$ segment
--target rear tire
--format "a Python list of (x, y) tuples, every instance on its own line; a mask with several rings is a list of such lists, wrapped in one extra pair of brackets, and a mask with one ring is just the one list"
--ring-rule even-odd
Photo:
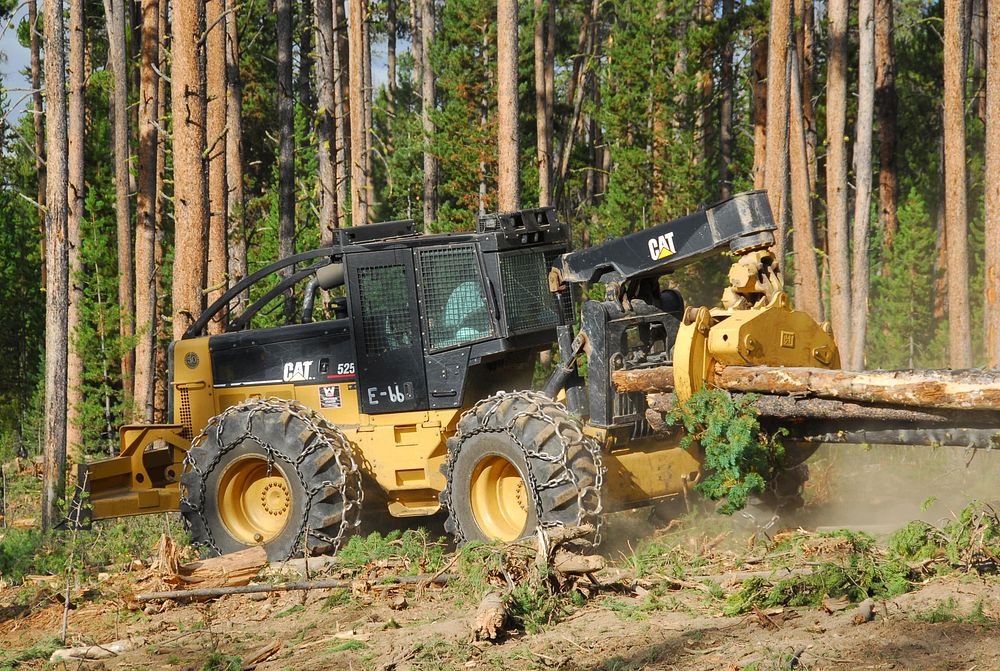
[(448, 514), (445, 527), (460, 545), (470, 541), (512, 541), (534, 534), (538, 527), (572, 526), (587, 523), (599, 525), (602, 509), (601, 494), (604, 472), (599, 445), (583, 432), (581, 423), (570, 416), (565, 407), (536, 392), (499, 393), (479, 403), (463, 415), (458, 424), (458, 433), (448, 440), (449, 457), (442, 469), (448, 481), (440, 499)]
[(360, 474), (352, 454), (351, 445), (342, 432), (319, 415), (298, 402), (272, 398), (243, 402), (214, 417), (193, 442), (185, 460), (181, 481), (181, 511), (194, 543), (220, 555), (263, 544), (271, 561), (281, 561), (306, 551), (310, 555), (336, 552), (346, 533), (358, 525), (363, 495)]

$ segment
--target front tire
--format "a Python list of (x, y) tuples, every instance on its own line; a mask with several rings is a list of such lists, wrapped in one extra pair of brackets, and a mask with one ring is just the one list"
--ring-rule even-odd
[(580, 422), (570, 416), (565, 407), (536, 392), (499, 393), (477, 404), (460, 418), (457, 434), (448, 440), (449, 458), (442, 470), (448, 480), (440, 501), (449, 514), (444, 526), (460, 545), (470, 541), (512, 541), (532, 535), (538, 527), (572, 526), (590, 522), (598, 526), (602, 510), (601, 491), (604, 475), (599, 445), (583, 432)]
[(361, 477), (346, 436), (317, 413), (296, 402), (273, 398), (248, 401), (230, 408), (214, 418), (194, 440), (185, 460), (181, 481), (181, 510), (194, 542), (220, 555), (263, 544), (271, 561), (281, 561), (304, 551), (311, 555), (336, 552), (346, 533), (358, 525), (362, 499)]

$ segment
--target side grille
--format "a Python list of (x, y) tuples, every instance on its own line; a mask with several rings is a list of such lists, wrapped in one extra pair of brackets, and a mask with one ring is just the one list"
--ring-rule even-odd
[(430, 349), (435, 350), (495, 336), (478, 266), (478, 262), (473, 245), (457, 245), (452, 247), (423, 249), (418, 252), (421, 279), (420, 288), (430, 344)]
[(555, 326), (559, 323), (556, 301), (548, 289), (547, 276), (548, 270), (542, 252), (511, 253), (500, 256), (500, 270), (508, 331), (512, 333), (521, 333)]
[(180, 422), (183, 427), (183, 436), (188, 439), (193, 439), (193, 424), (191, 414), (191, 407), (188, 389), (179, 389), (180, 398), (179, 413)]
[(405, 268), (401, 265), (362, 267), (358, 274), (362, 319), (364, 345), (367, 355), (375, 355), (411, 346), (412, 331)]

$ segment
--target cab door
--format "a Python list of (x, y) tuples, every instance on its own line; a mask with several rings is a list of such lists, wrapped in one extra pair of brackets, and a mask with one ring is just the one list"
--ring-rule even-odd
[(349, 296), (357, 361), (358, 390), (361, 412), (371, 414), (427, 409), (427, 390), (413, 259), (410, 250), (388, 250), (347, 254)]

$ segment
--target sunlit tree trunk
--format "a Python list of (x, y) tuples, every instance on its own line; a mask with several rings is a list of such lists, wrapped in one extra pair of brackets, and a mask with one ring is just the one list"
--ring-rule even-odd
[[(721, 55), (720, 78), (719, 126), (719, 153), (718, 166), (719, 194), (722, 199), (729, 198), (732, 194), (732, 177), (731, 168), (733, 157), (733, 114), (734, 84), (733, 61), (734, 51), (733, 47), (734, 41), (730, 39), (725, 39)], [(734, 0), (722, 0), (722, 14), (723, 20), (727, 25), (732, 19), (734, 11)]]
[(876, 63), (875, 100), (878, 123), (879, 151), (879, 217), (883, 230), (883, 247), (887, 250), (891, 247), (897, 229), (898, 181), (896, 166), (896, 128), (897, 102), (895, 86), (895, 63), (893, 43), (893, 0), (875, 0), (875, 55)]
[(43, 289), (47, 284), (45, 218), (46, 194), (47, 189), (45, 161), (45, 138), (42, 81), (42, 67), (40, 55), (40, 33), (41, 27), (37, 13), (37, 0), (28, 0), (28, 23), (30, 31), (30, 62), (32, 89), (32, 110), (35, 139), (34, 146), (35, 155), (36, 197), (38, 208), (42, 266), (41, 271), (41, 285)]
[(83, 401), (82, 389), (84, 364), (77, 339), (84, 280), (81, 276), (81, 225), (84, 219), (85, 195), (84, 167), (85, 123), (85, 32), (83, 0), (71, 0), (69, 11), (69, 59), (67, 65), (68, 83), (68, 136), (67, 140), (68, 198), (67, 234), (68, 238), (69, 297), (67, 322), (68, 342), (67, 386), (67, 444), (71, 462), (79, 462), (83, 452), (83, 434), (80, 419), (80, 406)]
[(827, 85), (827, 150), (826, 173), (827, 211), (827, 253), (829, 262), (831, 319), (836, 341), (843, 352), (850, 348), (850, 326), (851, 302), (849, 236), (847, 205), (847, 149), (845, 139), (847, 106), (848, 0), (830, 0), (828, 6), (829, 30), (829, 47)]
[(68, 178), (64, 39), (65, 30), (62, 2), (46, 2), (44, 8), (46, 106), (47, 208), (45, 213), (47, 282), (45, 328), (44, 477), (41, 518), (43, 529), (49, 529), (59, 521), (59, 506), (65, 494), (65, 476), (67, 441), (68, 266), (67, 242), (68, 228), (67, 220)]
[(984, 292), (985, 344), (988, 367), (1000, 367), (1000, 15), (1000, 10), (994, 5), (988, 15), (988, 23), (985, 106), (986, 129), (985, 148), (985, 272)]
[(752, 81), (752, 101), (751, 108), (754, 133), (754, 147), (752, 172), (754, 189), (765, 189), (766, 148), (767, 132), (767, 109), (768, 87), (767, 76), (769, 45), (767, 35), (754, 35), (751, 51)]
[(793, 226), (793, 241), (795, 276), (795, 307), (808, 313), (817, 321), (823, 321), (823, 313), (819, 282), (819, 274), (815, 249), (815, 231), (812, 213), (806, 136), (797, 53), (792, 52), (790, 78), (790, 124), (789, 131), (790, 159), (790, 196)]
[[(275, 7), (277, 30), (277, 88), (279, 145), (278, 152), (278, 256), (283, 259), (294, 254), (295, 222), (294, 91), (293, 86), (292, 41), (292, 9), (291, 0), (277, 0)], [(292, 320), (295, 307), (293, 292), (287, 291), (285, 299), (285, 319)], [(279, 271), (283, 278), (291, 275), (293, 270), (290, 266)]]
[(770, 20), (768, 57), (768, 75), (765, 184), (773, 215), (778, 226), (776, 233), (776, 254), (780, 265), (784, 259), (784, 241), (787, 223), (788, 161), (788, 59), (791, 30), (791, 8), (789, 0), (772, 0)]
[(347, 226), (347, 208), (349, 200), (348, 191), (349, 178), (348, 155), (349, 121), (346, 109), (345, 82), (345, 60), (341, 46), (344, 41), (343, 36), (346, 30), (346, 15), (344, 0), (334, 0), (335, 20), (333, 59), (334, 87), (334, 114), (335, 164), (338, 227)]
[(518, 127), (518, 25), (516, 0), (498, 0), (497, 9), (498, 154), (498, 204), (500, 211), (514, 211), (520, 209), (519, 136)]
[(367, 0), (349, 0), (348, 30), (349, 42), (349, 94), (351, 134), (350, 163), (351, 185), (350, 183), (352, 224), (356, 226), (368, 223), (367, 182), (365, 167), (367, 152), (366, 144), (368, 129), (365, 124), (364, 79), (364, 70), (365, 60), (363, 52), (365, 46), (364, 31), (364, 23), (367, 10)]
[[(206, 24), (209, 28), (205, 41), (207, 90), (206, 111), (206, 149), (209, 179), (208, 188), (209, 222), (207, 272), (208, 304), (214, 303), (227, 289), (228, 246), (227, 242), (228, 198), (226, 138), (227, 128), (227, 88), (226, 27), (229, 19), (225, 11), (225, 0), (206, 0)], [(208, 324), (208, 333), (221, 333), (224, 328), (225, 312), (219, 312)]]
[(967, 212), (967, 176), (965, 142), (965, 60), (964, 38), (967, 28), (967, 0), (944, 0), (944, 117), (945, 233), (947, 242), (948, 312), (950, 365), (954, 368), (969, 368), (972, 364), (969, 301), (968, 217)]
[[(228, 198), (227, 204), (228, 222), (228, 286), (232, 287), (245, 277), (248, 272), (246, 241), (243, 172), (243, 112), (243, 87), (240, 64), (240, 51), (237, 19), (226, 21), (226, 65), (227, 69), (226, 106), (227, 131), (226, 136), (226, 167)], [(248, 292), (242, 292), (234, 308), (241, 311), (248, 301)], [(226, 10), (231, 11), (236, 5), (237, 0), (226, 0)]]
[(423, 167), (423, 220), (425, 231), (432, 231), (436, 219), (437, 203), (438, 160), (432, 149), (432, 144), (435, 128), (431, 114), (436, 105), (435, 78), (431, 63), (431, 48), (435, 31), (434, 0), (420, 0), (420, 80), (422, 100), (421, 107), (421, 119), (424, 136)]
[(543, 207), (551, 204), (551, 151), (549, 146), (550, 134), (546, 92), (547, 50), (546, 34), (547, 16), (546, 4), (551, 4), (552, 0), (534, 0), (534, 84), (536, 127), (536, 150), (539, 187), (538, 205)]
[(316, 128), (317, 136), (320, 240), (323, 247), (332, 244), (334, 231), (338, 222), (337, 213), (334, 128), (334, 85), (333, 58), (336, 48), (333, 20), (333, 0), (315, 0), (316, 47), (317, 53), (317, 82), (318, 104)]

